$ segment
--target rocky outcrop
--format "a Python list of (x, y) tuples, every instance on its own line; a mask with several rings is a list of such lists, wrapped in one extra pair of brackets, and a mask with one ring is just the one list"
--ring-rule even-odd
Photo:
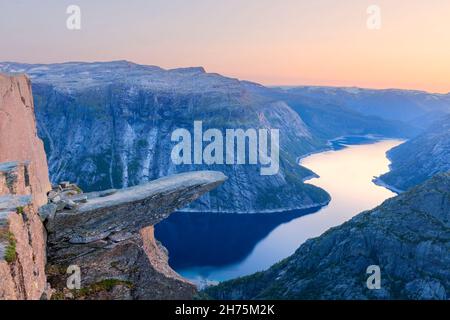
[(0, 294), (0, 300), (9, 299), (40, 299), (45, 294), (49, 294), (45, 272), (45, 243), (44, 230), (41, 222), (35, 212), (32, 203), (31, 196), (8, 195), (4, 196), (0, 196)]
[(380, 177), (379, 181), (385, 183), (397, 191), (406, 190), (423, 182), (438, 173), (442, 172), (446, 172), (450, 170), (450, 116), (447, 116), (435, 123), (422, 134), (415, 138), (389, 151), (388, 156), (392, 162), (390, 171)]
[[(360, 214), (341, 226), (331, 229), (321, 236), (307, 241), (291, 256), (263, 272), (239, 279), (225, 282), (215, 287), (208, 288), (205, 292), (209, 297), (220, 299), (449, 299), (450, 292), (450, 172), (439, 174), (417, 187), (385, 202), (377, 208)], [(370, 265), (380, 266), (381, 289), (369, 290), (366, 283), (369, 276), (366, 272)]]
[[(66, 270), (71, 265), (80, 266), (83, 290), (71, 293), (77, 299), (191, 299), (196, 292), (195, 286), (180, 277), (168, 265), (167, 252), (154, 237), (153, 226), (167, 217), (174, 211), (182, 207), (223, 183), (227, 179), (221, 172), (207, 172), (186, 173), (163, 178), (141, 185), (126, 189), (65, 196), (63, 200), (79, 203), (70, 210), (64, 209), (48, 215), (46, 222), (48, 233), (48, 254), (50, 279), (52, 286), (64, 293)], [(109, 287), (105, 287), (105, 283), (109, 283)], [(78, 202), (82, 197), (84, 202)]]
[(0, 299), (39, 299), (48, 292), (45, 270), (46, 257), (45, 250), (45, 237), (44, 228), (38, 214), (39, 207), (47, 202), (47, 192), (50, 188), (46, 158), (42, 142), (37, 136), (31, 87), (28, 79), (24, 76), (11, 77), (0, 75), (0, 281)]

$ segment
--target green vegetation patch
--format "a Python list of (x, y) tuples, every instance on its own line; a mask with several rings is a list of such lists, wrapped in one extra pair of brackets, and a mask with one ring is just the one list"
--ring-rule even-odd
[(76, 298), (83, 297), (88, 297), (92, 295), (94, 295), (101, 292), (109, 292), (113, 290), (116, 286), (124, 286), (130, 289), (133, 288), (133, 283), (129, 281), (127, 281), (116, 279), (106, 279), (99, 282), (92, 284), (87, 287), (81, 289), (74, 292)]
[(24, 213), (24, 207), (20, 206), (22, 207), (17, 207), (16, 209), (16, 213), (20, 215), (23, 215)]
[(8, 244), (5, 251), (4, 258), (6, 262), (11, 263), (15, 261), (17, 257), (16, 248), (16, 240), (13, 234), (14, 233), (8, 232), (7, 235)]
[[(57, 289), (52, 295), (51, 300), (64, 300), (68, 299), (83, 300), (87, 300), (91, 298), (95, 298), (95, 295), (104, 292), (110, 292), (117, 286), (124, 286), (130, 289), (132, 289), (134, 286), (132, 282), (118, 279), (106, 279), (90, 285), (79, 290), (70, 290), (63, 288)], [(54, 267), (54, 272), (60, 272), (59, 267)]]

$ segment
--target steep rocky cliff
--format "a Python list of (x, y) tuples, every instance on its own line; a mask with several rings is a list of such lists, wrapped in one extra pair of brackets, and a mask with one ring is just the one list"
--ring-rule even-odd
[[(243, 278), (222, 283), (218, 286), (207, 289), (205, 293), (211, 297), (219, 299), (449, 299), (450, 292), (450, 172), (439, 174), (417, 187), (385, 202), (377, 208), (360, 214), (343, 225), (331, 229), (321, 236), (307, 241), (291, 256), (265, 271)], [(366, 272), (370, 265), (379, 265), (381, 272), (381, 289), (368, 290), (366, 282), (369, 276)]]
[(27, 76), (8, 77), (0, 74), (0, 162), (19, 161), (29, 161), (29, 169), (28, 176), (34, 205), (39, 206), (47, 202), (47, 198), (46, 194), (50, 189), (50, 184), (48, 174), (47, 161), (42, 142), (37, 135), (35, 116), (35, 110), (31, 88), (31, 84)]
[(440, 118), (440, 120), (429, 127), (424, 133), (413, 139), (389, 151), (388, 155), (392, 162), (390, 171), (379, 178), (379, 180), (398, 190), (406, 190), (414, 186), (423, 182), (439, 172), (446, 172), (450, 170), (450, 116)]
[[(314, 101), (307, 105), (296, 106), (297, 113), (286, 103), (284, 95), (259, 85), (206, 72), (201, 68), (166, 70), (157, 67), (139, 65), (124, 61), (103, 63), (70, 63), (46, 65), (33, 65), (9, 63), (0, 63), (0, 70), (11, 72), (25, 72), (32, 77), (37, 108), (39, 131), (45, 143), (49, 160), (51, 177), (54, 182), (65, 180), (73, 181), (88, 191), (132, 186), (173, 173), (196, 170), (220, 170), (230, 178), (224, 185), (192, 204), (188, 209), (196, 211), (250, 213), (268, 211), (279, 211), (316, 206), (328, 202), (329, 196), (322, 190), (302, 181), (313, 173), (297, 164), (298, 157), (328, 147), (325, 140), (348, 134), (385, 134), (390, 136), (403, 134), (399, 124), (372, 117), (367, 117), (353, 110), (321, 104)], [(261, 176), (258, 166), (240, 165), (174, 165), (169, 157), (174, 144), (169, 137), (176, 128), (185, 128), (192, 132), (194, 120), (203, 120), (204, 129), (217, 128), (223, 132), (227, 129), (270, 128), (280, 129), (280, 172), (272, 176)]]
[[(107, 190), (84, 195), (79, 187), (68, 182), (63, 182), (52, 188), (49, 181), (46, 158), (42, 142), (37, 136), (30, 82), (25, 76), (12, 77), (0, 75), (0, 300), (53, 298), (58, 299), (191, 299), (196, 292), (195, 286), (179, 276), (169, 267), (166, 249), (154, 237), (153, 226), (167, 217), (172, 212), (182, 207), (223, 183), (227, 179), (221, 172), (192, 172), (168, 177), (123, 190)], [(71, 291), (67, 286), (69, 266), (81, 270), (81, 287)], [(52, 287), (48, 286), (46, 272)]]
[(37, 135), (32, 94), (29, 80), (24, 76), (11, 77), (0, 75), (0, 281), (0, 299), (39, 299), (48, 290), (45, 272), (46, 254), (44, 228), (38, 214), (39, 207), (47, 202), (47, 192), (50, 188), (46, 158), (42, 142)]

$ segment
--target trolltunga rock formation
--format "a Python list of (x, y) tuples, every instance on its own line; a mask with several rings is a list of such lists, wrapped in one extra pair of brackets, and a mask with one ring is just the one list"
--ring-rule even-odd
[[(47, 218), (46, 225), (48, 232), (48, 253), (50, 280), (53, 287), (64, 290), (67, 267), (74, 265), (80, 266), (83, 291), (75, 292), (75, 298), (86, 299), (191, 299), (196, 292), (195, 286), (177, 275), (167, 264), (168, 259), (166, 250), (154, 237), (153, 225), (168, 217), (170, 213), (182, 207), (223, 183), (227, 178), (220, 172), (203, 171), (180, 174), (163, 178), (141, 185), (126, 189), (82, 194), (83, 202), (71, 210), (64, 210), (52, 213)], [(66, 198), (75, 202), (80, 200), (80, 194)]]

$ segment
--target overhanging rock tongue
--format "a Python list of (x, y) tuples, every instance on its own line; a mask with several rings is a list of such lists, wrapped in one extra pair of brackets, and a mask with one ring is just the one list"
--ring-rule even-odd
[(190, 299), (196, 291), (195, 286), (179, 276), (168, 266), (165, 251), (157, 242), (150, 231), (142, 232), (144, 228), (152, 226), (165, 219), (174, 211), (183, 207), (226, 181), (227, 177), (220, 172), (208, 171), (198, 171), (179, 174), (162, 178), (148, 183), (117, 191), (106, 196), (101, 192), (97, 192), (85, 194), (87, 201), (78, 205), (75, 209), (59, 211), (47, 219), (46, 226), (48, 233), (48, 255), (49, 269), (57, 272), (49, 275), (52, 287), (64, 289), (65, 271), (69, 265), (77, 265), (81, 268), (83, 288), (88, 288), (105, 279), (121, 279), (123, 292), (114, 292), (105, 298), (119, 299), (129, 296), (135, 299)]

